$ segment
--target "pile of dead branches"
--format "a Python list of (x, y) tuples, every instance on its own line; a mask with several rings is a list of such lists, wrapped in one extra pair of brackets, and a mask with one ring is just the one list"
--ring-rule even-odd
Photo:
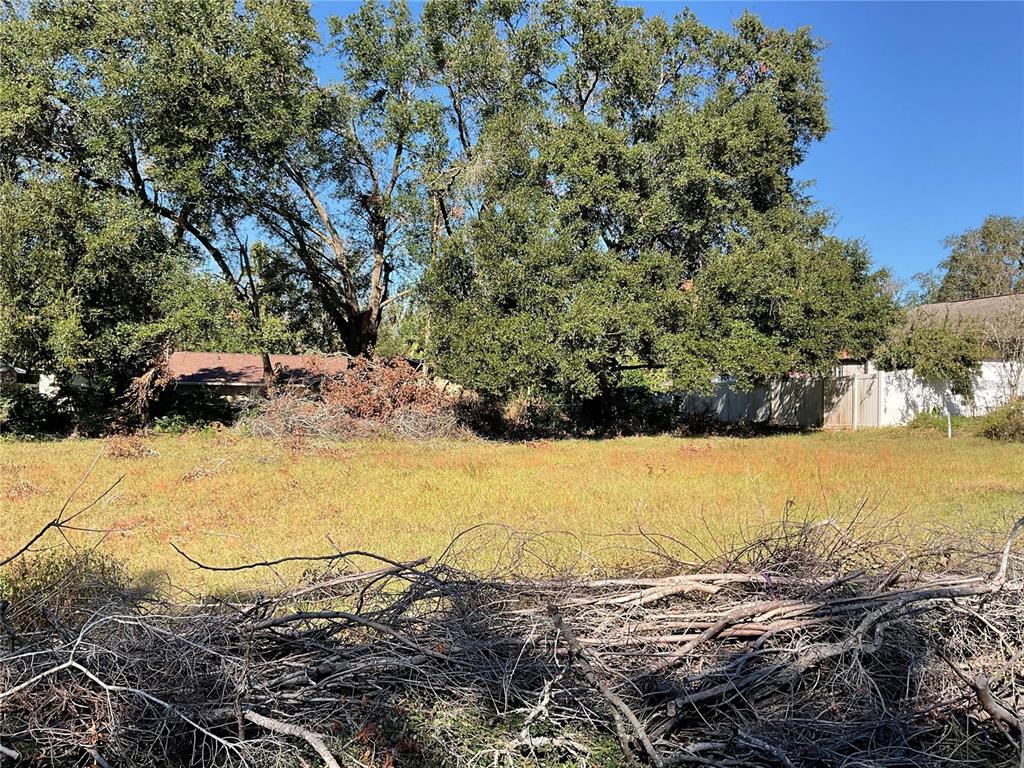
[[(134, 593), (115, 575), (78, 597), (84, 580), (61, 571), (9, 592), (1, 624), (6, 646), (0, 653), (0, 753), (25, 765), (41, 759), (63, 765), (474, 765), (627, 765), (838, 766), (1019, 765), (1021, 745), (1024, 626), (1024, 563), (1012, 544), (1019, 529), (992, 546), (944, 544), (911, 554), (890, 540), (871, 541), (829, 523), (771, 530), (726, 556), (695, 564), (673, 559), (634, 575), (600, 578), (526, 578), (514, 567), (481, 576), (459, 567), (458, 547), (436, 561), (397, 562), (365, 552), (343, 552), (310, 559), (307, 579), (274, 593), (214, 600)], [(203, 564), (183, 553), (198, 569), (275, 570), (283, 561), (234, 566)]]
[(255, 436), (269, 438), (358, 439), (373, 437), (392, 437), (417, 440), (462, 437), (467, 434), (457, 414), (455, 401), (445, 395), (410, 364), (401, 359), (374, 361), (356, 357), (349, 368), (341, 374), (323, 377), (317, 388), (283, 388), (272, 392), (269, 397), (249, 401), (239, 422)]
[(275, 439), (300, 438), (332, 440), (339, 439), (364, 439), (376, 437), (390, 437), (413, 440), (462, 437), (467, 434), (453, 408), (427, 412), (414, 408), (399, 408), (379, 417), (365, 418), (354, 416), (344, 407), (324, 401), (321, 397), (298, 391), (284, 391), (267, 398), (254, 399), (247, 404), (240, 419), (241, 427), (256, 437)]

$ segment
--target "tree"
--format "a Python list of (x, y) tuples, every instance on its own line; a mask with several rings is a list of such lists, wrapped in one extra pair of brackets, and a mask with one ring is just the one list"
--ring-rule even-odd
[[(388, 311), (407, 298), (418, 311), (401, 346), (421, 350), (448, 377), (499, 395), (527, 387), (576, 404), (597, 404), (637, 367), (663, 371), (676, 387), (706, 387), (714, 374), (731, 374), (744, 384), (792, 370), (825, 370), (840, 349), (867, 350), (893, 310), (861, 246), (837, 240), (791, 172), (828, 129), (816, 42), (808, 30), (772, 30), (745, 13), (730, 32), (714, 31), (687, 12), (671, 22), (607, 0), (428, 0), (417, 18), (402, 0), (369, 0), (348, 17), (331, 19), (326, 42), (301, 0), (95, 0), (28, 0), (0, 8), (0, 179), (20, 190), (62, 179), (78, 196), (121, 201), (126, 221), (143, 216), (197, 273), (219, 273), (231, 302), (202, 279), (173, 278), (152, 312), (182, 340), (262, 350), (298, 346), (363, 353), (374, 349)], [(313, 65), (330, 59), (340, 70), (336, 82), (321, 82)], [(233, 311), (247, 328), (233, 336), (215, 313)]]
[[(155, 338), (148, 330), (158, 316), (156, 298), (180, 258), (155, 217), (114, 192), (86, 189), (70, 180), (58, 178), (26, 185), (0, 184), (0, 260), (0, 356), (14, 358), (26, 366), (55, 375), (66, 397), (70, 397), (81, 420), (102, 419), (112, 411), (134, 374), (153, 355)], [(83, 386), (69, 387), (76, 378)]]
[[(175, 349), (197, 351), (259, 354), (264, 351), (276, 354), (298, 353), (313, 346), (301, 327), (292, 327), (287, 312), (280, 312), (265, 296), (260, 300), (265, 306), (259, 334), (254, 332), (255, 323), (249, 315), (249, 306), (238, 298), (228, 285), (214, 274), (197, 270), (193, 264), (183, 261), (164, 277), (154, 302), (158, 319), (148, 326), (147, 333), (155, 339), (165, 340)], [(260, 271), (259, 280), (261, 287), (267, 283), (265, 275)], [(262, 250), (254, 248), (254, 254), (259, 257)]]
[(875, 361), (881, 370), (903, 370), (912, 369), (916, 377), (925, 382), (947, 386), (950, 392), (969, 400), (973, 399), (976, 379), (984, 354), (984, 345), (978, 328), (972, 323), (953, 324), (922, 320), (896, 326), (890, 338), (880, 347)]
[[(881, 289), (886, 275), (872, 271), (863, 248), (827, 235), (828, 218), (816, 212), (791, 175), (810, 143), (827, 132), (817, 43), (807, 31), (768, 30), (750, 13), (739, 18), (732, 34), (711, 30), (688, 13), (669, 22), (611, 2), (552, 2), (517, 26), (508, 18), (490, 56), (503, 52), (507, 63), (491, 71), (514, 74), (480, 86), (511, 96), (480, 98), (512, 105), (498, 112), (475, 110), (480, 127), (469, 165), (476, 188), (464, 192), (471, 214), (445, 238), (424, 281), (432, 319), (430, 346), (442, 375), (502, 396), (530, 386), (567, 402), (598, 402), (620, 384), (624, 371), (640, 367), (664, 368), (675, 388), (707, 388), (715, 374), (731, 374), (744, 384), (795, 370), (826, 371), (842, 349), (867, 351), (883, 337), (896, 309)], [(542, 103), (518, 96), (527, 85)], [(476, 26), (466, 23), (466, 39), (474, 40)], [(460, 71), (457, 60), (447, 59), (448, 71)]]
[(349, 18), (330, 18), (330, 49), (336, 53), (342, 81), (318, 94), (321, 112), (306, 131), (303, 141), (288, 150), (282, 174), (289, 183), (259, 217), (288, 246), (293, 265), (308, 281), (350, 354), (366, 354), (376, 343), (384, 308), (397, 297), (391, 291), (395, 277), (414, 260), (420, 176), (435, 160), (444, 143), (437, 101), (430, 97), (422, 43), (417, 26), (405, 2), (382, 3), (368, 0)]
[(88, 189), (113, 192), (161, 218), (175, 239), (199, 252), (247, 306), (254, 337), (263, 335), (265, 287), (259, 283), (253, 250), (261, 243), (290, 264), (289, 280), (303, 284), (331, 325), (331, 342), (358, 354), (372, 347), (395, 272), (405, 254), (401, 198), (410, 193), (410, 162), (427, 157), (432, 107), (422, 99), (420, 53), (415, 25), (404, 5), (367, 3), (349, 20), (332, 22), (332, 47), (345, 75), (335, 87), (320, 86), (311, 65), (312, 54), (322, 52), (308, 5), (298, 0), (254, 0), (250, 3), (155, 0), (104, 0), (86, 5), (60, 0), (3, 5), (0, 21), (0, 170), (17, 184), (57, 172)]
[(927, 302), (954, 301), (1024, 291), (1024, 217), (988, 216), (981, 226), (947, 238), (945, 244), (951, 253), (939, 264), (938, 273), (917, 275), (923, 287), (923, 300)]

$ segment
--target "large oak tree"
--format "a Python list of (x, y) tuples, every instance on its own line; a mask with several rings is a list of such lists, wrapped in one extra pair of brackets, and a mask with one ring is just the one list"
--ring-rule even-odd
[(541, 4), (431, 4), (427, 9), (459, 7), (463, 15), (442, 40), (453, 94), (454, 131), (478, 137), (465, 145), (460, 192), (473, 215), (454, 229), (428, 271), (426, 284), (434, 324), (430, 342), (442, 374), (504, 396), (528, 388), (575, 402), (598, 401), (622, 383), (625, 370), (663, 368), (677, 388), (706, 388), (714, 375), (732, 375), (745, 385), (791, 371), (826, 372), (841, 351), (866, 355), (882, 336), (894, 313), (881, 273), (873, 272), (862, 246), (838, 240), (793, 175), (811, 144), (828, 130), (818, 54), (821, 46), (807, 30), (772, 30), (745, 13), (729, 33), (710, 29), (688, 12), (670, 22), (609, 1), (555, 0)]
[[(625, 370), (664, 369), (677, 387), (705, 387), (714, 374), (731, 374), (746, 383), (789, 371), (823, 371), (840, 351), (867, 352), (881, 335), (892, 310), (862, 248), (836, 239), (793, 174), (810, 145), (828, 131), (817, 41), (808, 30), (773, 30), (745, 13), (730, 32), (708, 28), (688, 12), (670, 21), (604, 0), (428, 0), (417, 16), (400, 0), (369, 0), (347, 17), (329, 20), (324, 37), (301, 0), (26, 0), (0, 9), (0, 176), (14, 189), (39, 188), (58, 183), (133, 207), (133, 216), (158, 223), (170, 247), (218, 274), (246, 310), (247, 338), (268, 347), (283, 322), (308, 346), (359, 353), (373, 349), (387, 306), (413, 290), (424, 317), (422, 346), (442, 373), (473, 387), (507, 396), (527, 386), (564, 400), (593, 401), (620, 387)], [(107, 201), (97, 211), (119, 215)]]

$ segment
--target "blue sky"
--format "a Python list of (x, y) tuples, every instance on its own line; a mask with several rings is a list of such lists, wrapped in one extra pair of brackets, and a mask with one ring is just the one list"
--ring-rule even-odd
[[(792, 28), (807, 25), (828, 44), (823, 54), (823, 73), (829, 96), (830, 134), (812, 148), (798, 176), (816, 181), (812, 195), (836, 216), (836, 234), (865, 240), (875, 260), (904, 280), (933, 267), (944, 257), (943, 238), (978, 224), (989, 214), (1024, 215), (1024, 2), (742, 2), (724, 1), (686, 3), (704, 23), (726, 28), (747, 7), (771, 25)], [(321, 0), (313, 4), (318, 17), (352, 12), (358, 3)], [(644, 2), (647, 13), (673, 16), (685, 6), (682, 2)]]
[[(722, 27), (748, 7), (772, 26), (809, 26), (829, 44), (823, 55), (823, 74), (829, 96), (830, 135), (812, 149), (799, 175), (817, 180), (813, 195), (836, 215), (838, 235), (863, 238), (877, 263), (888, 266), (902, 279), (932, 268), (944, 257), (943, 238), (978, 224), (990, 213), (1024, 216), (1024, 4), (1007, 2), (730, 2), (689, 4), (703, 22)], [(649, 3), (648, 12), (672, 15), (683, 5)]]

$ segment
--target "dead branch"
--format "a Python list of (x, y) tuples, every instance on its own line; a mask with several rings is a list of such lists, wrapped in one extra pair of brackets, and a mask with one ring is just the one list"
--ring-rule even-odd
[(268, 730), (278, 734), (294, 736), (304, 739), (319, 755), (327, 768), (340, 768), (339, 764), (326, 745), (322, 737), (307, 729), (299, 726), (283, 722), (248, 710), (244, 715), (245, 719)]
[[(99, 764), (184, 767), (198, 764), (263, 765), (293, 761), (298, 738), (331, 767), (352, 754), (386, 754), (395, 767), (421, 764), (376, 726), (416, 711), (398, 732), (439, 712), (490, 724), (484, 733), (435, 722), (427, 731), (457, 768), (473, 768), (486, 756), (496, 765), (593, 764), (595, 735), (617, 739), (626, 764), (674, 765), (823, 766), (869, 764), (883, 768), (959, 763), (1016, 766), (1018, 746), (1010, 737), (1021, 729), (1019, 653), (1024, 641), (1024, 583), (1016, 540), (1024, 523), (1017, 523), (1004, 542), (942, 549), (950, 554), (937, 574), (928, 570), (934, 548), (919, 554), (881, 539), (855, 539), (849, 530), (817, 525), (770, 530), (707, 563), (673, 561), (660, 552), (658, 572), (527, 578), (517, 563), (504, 563), (484, 575), (458, 566), (466, 546), (453, 547), (440, 561), (402, 562), (360, 551), (232, 565), (209, 565), (180, 552), (196, 568), (240, 572), (295, 561), (317, 567), (274, 593), (223, 601), (137, 594), (108, 579), (80, 574), (88, 564), (76, 559), (67, 574), (49, 574), (46, 589), (15, 590), (3, 617), (19, 642), (0, 651), (0, 726), (5, 760), (16, 753), (74, 765), (89, 754)], [(521, 558), (543, 541), (535, 536), (506, 548)], [(26, 558), (9, 567), (28, 576), (35, 558)]]

